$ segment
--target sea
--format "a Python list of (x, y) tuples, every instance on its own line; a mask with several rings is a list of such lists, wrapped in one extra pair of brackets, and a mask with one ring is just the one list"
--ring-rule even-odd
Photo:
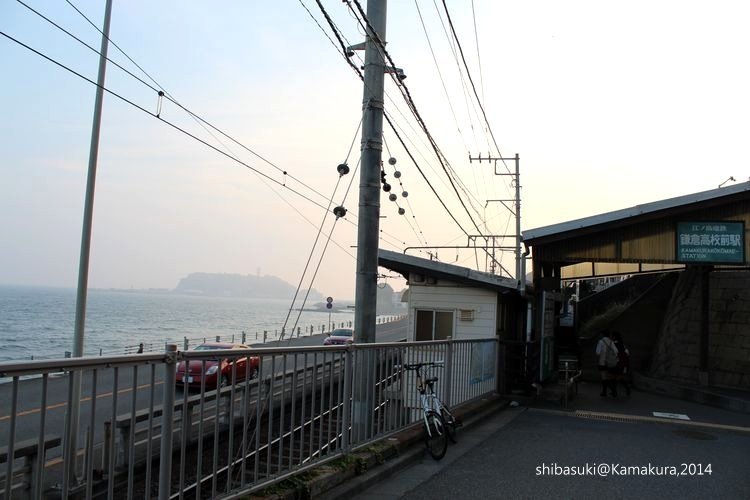
[[(185, 339), (192, 345), (219, 337), (225, 341), (241, 342), (244, 331), (247, 345), (263, 342), (263, 331), (267, 331), (267, 340), (274, 340), (280, 337), (285, 320), (289, 314), (285, 338), (299, 316), (298, 326), (304, 334), (312, 329), (317, 333), (328, 328), (329, 320), (337, 325), (354, 323), (354, 316), (352, 310), (333, 310), (330, 314), (326, 311), (308, 310), (299, 311), (299, 303), (290, 311), (291, 300), (196, 296), (165, 292), (110, 290), (93, 289), (88, 292), (84, 339), (84, 355), (113, 355), (134, 353), (140, 343), (144, 343), (146, 351), (161, 351), (166, 343), (176, 343), (181, 350)], [(73, 349), (76, 297), (76, 289), (0, 285), (0, 361), (64, 358)]]

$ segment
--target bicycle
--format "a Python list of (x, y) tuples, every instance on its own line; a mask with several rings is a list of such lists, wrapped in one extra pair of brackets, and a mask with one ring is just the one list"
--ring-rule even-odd
[(422, 367), (428, 367), (443, 368), (443, 361), (437, 362), (426, 362), (402, 365), (404, 370), (411, 371), (416, 371), (416, 382), (422, 408), (426, 439), (426, 446), (431, 456), (436, 460), (440, 460), (446, 454), (448, 439), (456, 444), (456, 428), (462, 424), (442, 402), (434, 391), (434, 384), (438, 381), (437, 377), (422, 378)]

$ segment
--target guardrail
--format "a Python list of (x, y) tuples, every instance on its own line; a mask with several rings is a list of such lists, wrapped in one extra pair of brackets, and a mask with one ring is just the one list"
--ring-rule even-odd
[[(418, 422), (418, 401), (414, 381), (398, 367), (404, 363), (445, 360), (437, 387), (444, 402), (456, 405), (495, 391), (497, 380), (497, 344), (495, 340), (449, 341), (316, 347), (292, 347), (178, 352), (173, 344), (163, 353), (0, 364), (0, 376), (12, 378), (12, 383), (0, 384), (0, 407), (10, 411), (0, 419), (0, 493), (5, 496), (39, 498), (57, 495), (64, 498), (103, 496), (110, 498), (197, 498), (250, 493)], [(81, 394), (78, 418), (70, 409), (71, 396)], [(219, 368), (212, 372), (211, 366), (224, 359)], [(183, 389), (191, 378), (194, 388)]]

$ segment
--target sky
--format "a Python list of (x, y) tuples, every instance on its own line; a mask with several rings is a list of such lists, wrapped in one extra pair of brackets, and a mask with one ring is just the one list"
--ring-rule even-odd
[[(381, 191), (381, 248), (427, 257), (428, 246), (468, 246), (469, 235), (513, 233), (513, 215), (498, 200), (514, 197), (507, 165), (469, 162), (469, 156), (520, 156), (521, 224), (524, 230), (715, 188), (730, 178), (747, 182), (750, 170), (745, 149), (750, 132), (750, 67), (747, 63), (749, 3), (741, 1), (559, 1), (451, 0), (446, 1), (469, 71), (463, 68), (440, 0), (391, 0), (388, 6), (387, 51), (407, 76), (404, 83), (453, 176), (451, 181), (394, 83), (387, 78), (385, 106), (409, 152), (386, 127), (384, 159), (395, 157), (401, 186), (386, 161), (385, 169), (398, 203)], [(114, 0), (110, 37), (150, 78), (111, 45), (109, 58), (140, 78), (142, 82), (109, 63), (105, 87), (133, 104), (105, 92), (97, 174), (89, 284), (93, 288), (174, 288), (179, 279), (193, 272), (273, 275), (338, 298), (354, 297), (362, 83), (337, 50), (335, 37), (314, 0), (197, 2)], [(76, 287), (95, 86), (8, 39), (8, 35), (94, 81), (99, 56), (14, 0), (0, 1), (0, 106), (0, 284)], [(23, 0), (28, 5), (98, 50), (102, 36), (65, 1)], [(324, 7), (349, 45), (365, 40), (358, 21), (341, 0), (323, 0)], [(482, 251), (437, 249), (440, 261), (487, 270)], [(104, 1), (70, 0), (96, 24), (102, 26)], [(160, 99), (151, 78), (177, 102), (227, 135), (207, 129), (168, 99)], [(379, 282), (401, 289), (405, 283), (383, 269)], [(514, 272), (514, 254), (496, 253), (505, 268)], [(345, 205), (348, 215), (336, 221), (328, 207)], [(339, 179), (335, 166), (346, 161), (352, 172)], [(217, 149), (176, 130), (166, 120)], [(468, 76), (473, 80), (481, 107), (474, 96)]]

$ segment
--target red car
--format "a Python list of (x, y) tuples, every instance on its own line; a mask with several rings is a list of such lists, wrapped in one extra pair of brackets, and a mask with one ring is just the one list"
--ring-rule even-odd
[(323, 344), (326, 345), (344, 345), (348, 344), (353, 343), (354, 337), (354, 333), (352, 329), (348, 328), (337, 328), (330, 332), (328, 337), (325, 338)]
[[(257, 374), (260, 359), (256, 356), (249, 356), (249, 367), (247, 356), (238, 356), (236, 357), (225, 357), (205, 359), (196, 359), (180, 362), (176, 369), (176, 382), (177, 386), (201, 388), (203, 374), (202, 370), (205, 365), (205, 389), (214, 389), (218, 386), (223, 387), (227, 386), (232, 382), (233, 370), (238, 381), (254, 378)], [(242, 344), (224, 343), (204, 343), (194, 348), (193, 351), (222, 350), (250, 349), (250, 347)]]

